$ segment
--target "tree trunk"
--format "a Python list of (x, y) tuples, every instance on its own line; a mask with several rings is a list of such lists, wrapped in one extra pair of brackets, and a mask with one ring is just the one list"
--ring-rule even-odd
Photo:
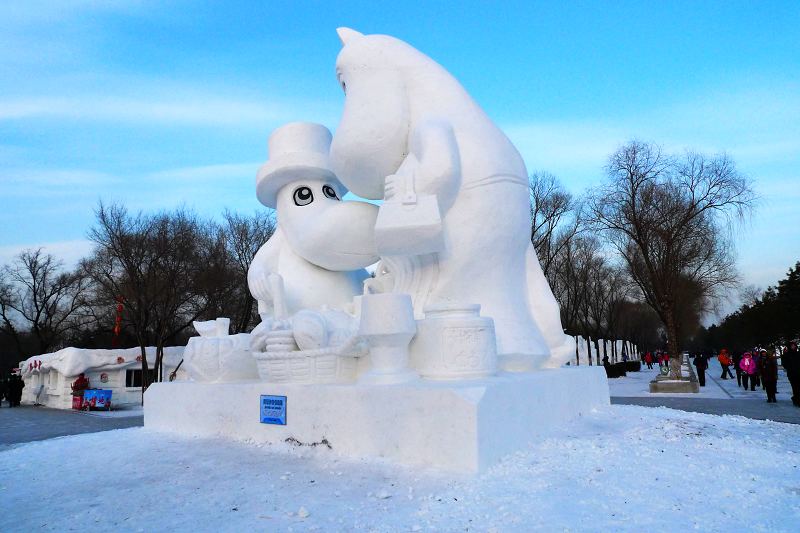
[(154, 365), (155, 379), (156, 382), (159, 382), (163, 381), (163, 348), (162, 341), (159, 341), (156, 346), (156, 357)]
[(575, 336), (575, 350), (576, 362), (576, 366), (580, 366), (579, 347), (579, 337)]
[(601, 364), (600, 351), (599, 339), (595, 338), (594, 340), (595, 352), (596, 361), (596, 365), (600, 366)]
[(587, 335), (586, 339), (587, 345), (587, 354), (588, 362), (589, 366), (592, 366), (592, 346), (591, 337)]
[(148, 365), (146, 353), (146, 345), (140, 338), (139, 342), (140, 346), (141, 364), (142, 377), (141, 380), (141, 392), (142, 398), (141, 397), (142, 406), (144, 403), (144, 393), (149, 385), (149, 378)]
[(665, 322), (667, 337), (667, 352), (670, 358), (670, 377), (677, 380), (682, 378), (681, 368), (682, 360), (682, 356), (679, 351), (677, 327), (671, 305), (665, 311)]

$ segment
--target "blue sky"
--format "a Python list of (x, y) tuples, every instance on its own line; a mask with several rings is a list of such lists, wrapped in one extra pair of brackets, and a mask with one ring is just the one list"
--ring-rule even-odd
[(656, 142), (670, 150), (728, 151), (743, 172), (753, 177), (762, 200), (754, 220), (736, 232), (740, 267), (746, 282), (762, 286), (776, 282), (800, 256), (800, 2), (388, 2), (162, 2), (98, 0), (46, 1), (30, 0), (0, 4), (0, 231), (0, 263), (25, 247), (43, 245), (70, 263), (89, 249), (85, 237), (99, 199), (122, 201), (134, 210), (170, 208), (182, 203), (210, 216), (228, 208), (249, 213), (261, 208), (254, 196), (254, 175), (265, 158), (269, 131), (289, 120), (313, 120), (335, 128), (344, 99), (333, 72), (339, 42), (334, 28), (345, 25), (366, 33), (389, 33), (412, 44), (448, 68), (517, 144), (531, 172), (547, 169), (576, 194), (601, 181), (604, 161), (617, 146), (633, 138)]

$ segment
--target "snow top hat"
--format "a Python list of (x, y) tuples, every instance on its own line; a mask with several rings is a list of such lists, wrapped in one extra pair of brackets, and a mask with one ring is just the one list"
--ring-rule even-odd
[(300, 180), (318, 180), (325, 181), (334, 187), (341, 198), (347, 190), (336, 177), (329, 164), (329, 152), (332, 136), (329, 130), (323, 125), (306, 122), (292, 122), (273, 131), (268, 140), (269, 160), (258, 170), (256, 188), (257, 198), (265, 206), (275, 209), (277, 192), (285, 185)]

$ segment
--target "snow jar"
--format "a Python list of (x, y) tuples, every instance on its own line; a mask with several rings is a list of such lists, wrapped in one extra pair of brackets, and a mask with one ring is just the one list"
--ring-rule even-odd
[(480, 316), (480, 304), (448, 304), (427, 305), (424, 309), (424, 318), (417, 321), (417, 334), (411, 344), (411, 366), (418, 371), (423, 378), (441, 380), (472, 379), (495, 375), (497, 368), (497, 355), (494, 323), (491, 318)]

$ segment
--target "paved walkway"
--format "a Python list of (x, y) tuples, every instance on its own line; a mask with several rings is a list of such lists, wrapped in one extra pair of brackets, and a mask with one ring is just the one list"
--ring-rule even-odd
[(62, 436), (113, 430), (143, 425), (143, 416), (119, 417), (101, 417), (90, 414), (69, 410), (61, 410), (42, 407), (23, 406), (14, 408), (7, 408), (5, 403), (0, 410), (0, 449), (21, 443), (43, 440)]
[(652, 407), (662, 406), (681, 410), (720, 415), (738, 415), (753, 419), (770, 420), (795, 424), (800, 424), (800, 408), (794, 407), (791, 402), (791, 389), (783, 371), (779, 373), (777, 404), (767, 404), (765, 392), (759, 387), (754, 391), (746, 390), (738, 386), (735, 378), (722, 380), (719, 362), (715, 359), (710, 361), (709, 369), (706, 374), (706, 386), (697, 394), (650, 394), (647, 388), (649, 381), (655, 377), (657, 367), (648, 371), (644, 366), (642, 372), (629, 374), (627, 378), (609, 380), (612, 404), (638, 405)]
[(667, 407), (680, 410), (718, 415), (738, 415), (754, 419), (769, 420), (796, 424), (800, 424), (800, 408), (794, 407), (789, 400), (784, 399), (772, 404), (767, 404), (765, 398), (763, 402), (737, 399), (692, 398), (677, 397), (611, 397), (611, 404), (639, 405), (650, 407)]

